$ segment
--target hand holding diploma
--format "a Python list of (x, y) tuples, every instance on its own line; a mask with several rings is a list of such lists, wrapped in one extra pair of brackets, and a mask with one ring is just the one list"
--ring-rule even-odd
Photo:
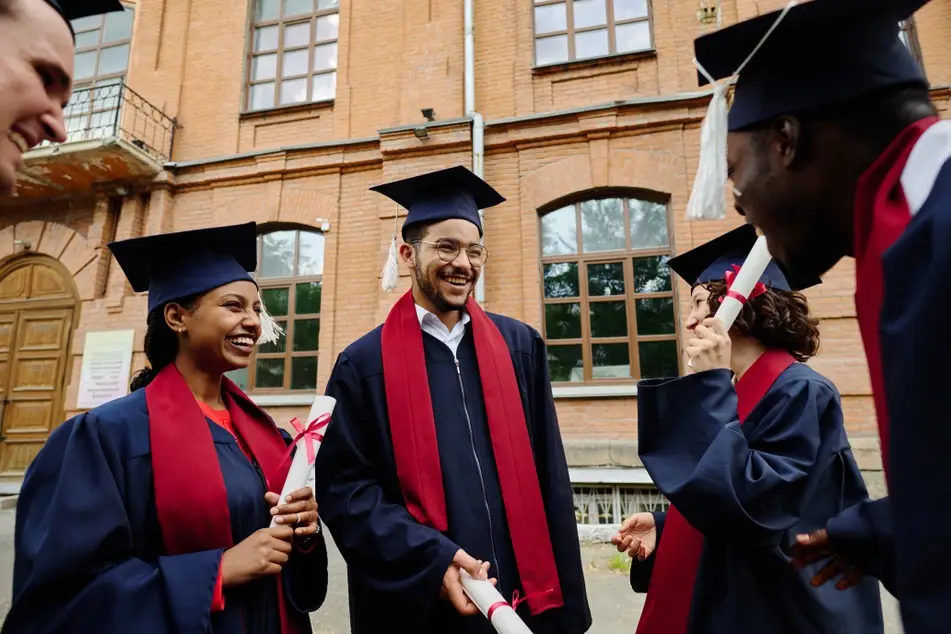
[[(488, 581), (484, 578), (484, 574), (479, 577), (474, 577), (464, 570), (460, 570), (460, 577), (463, 589), (477, 609), (485, 616), (498, 634), (532, 634), (530, 630), (517, 614), (513, 606), (519, 602), (517, 597), (513, 595), (513, 603), (509, 604), (495, 588), (495, 579)], [(483, 571), (487, 571), (488, 564), (484, 564)]]
[(723, 323), (716, 317), (706, 319), (693, 330), (693, 336), (688, 340), (685, 352), (689, 359), (689, 365), (694, 371), (699, 372), (715, 369), (730, 369), (731, 353), (731, 339)]
[[(448, 599), (459, 613), (465, 616), (478, 614), (478, 608), (469, 598), (464, 591), (460, 575), (465, 574), (473, 578), (488, 581), (488, 574), (489, 562), (483, 562), (473, 558), (460, 548), (456, 553), (444, 576), (441, 591), (441, 596)], [(497, 580), (493, 578), (490, 583), (494, 586)]]
[[(298, 433), (288, 451), (288, 458), (296, 445), (296, 449), (279, 498), (269, 497), (268, 501), (275, 505), (271, 511), (272, 519), (270, 528), (288, 524), (305, 524), (296, 530), (296, 534), (302, 537), (307, 537), (317, 533), (318, 528), (317, 519), (317, 509), (312, 490), (306, 486), (310, 479), (317, 453), (320, 447), (325, 429), (330, 422), (330, 418), (336, 402), (331, 396), (317, 396), (309, 412), (307, 425), (302, 424), (295, 418), (290, 422)], [(267, 496), (276, 496), (273, 492)]]

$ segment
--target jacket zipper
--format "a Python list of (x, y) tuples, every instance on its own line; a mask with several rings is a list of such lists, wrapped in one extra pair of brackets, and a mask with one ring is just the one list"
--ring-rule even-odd
[(488, 520), (490, 537), (493, 559), (496, 566), (496, 575), (498, 586), (498, 591), (503, 594), (502, 577), (495, 542), (492, 517), (480, 461), (475, 447), (473, 430), (467, 406), (465, 390), (458, 359), (454, 355), (454, 360), (457, 372), (458, 381), (463, 401), (463, 406), (470, 438), (470, 444), (477, 468), (483, 495), (483, 501), (486, 509)]

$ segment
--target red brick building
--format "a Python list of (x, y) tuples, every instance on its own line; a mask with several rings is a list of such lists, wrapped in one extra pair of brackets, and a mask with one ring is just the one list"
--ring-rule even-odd
[[(289, 336), (279, 344), (259, 350), (250, 370), (236, 377), (280, 422), (305, 413), (316, 391), (324, 386), (336, 355), (351, 341), (380, 323), (396, 296), (380, 291), (379, 274), (394, 227), (395, 205), (367, 189), (374, 184), (454, 164), (475, 168), (508, 199), (485, 214), (488, 260), (481, 294), (487, 309), (525, 320), (549, 340), (554, 394), (578, 493), (580, 522), (609, 524), (636, 507), (658, 503), (636, 455), (636, 378), (677, 371), (686, 286), (671, 283), (663, 260), (727, 229), (738, 217), (721, 222), (687, 223), (683, 216), (698, 156), (699, 129), (709, 94), (697, 88), (691, 41), (705, 31), (781, 7), (782, 0), (722, 0), (719, 15), (713, 0), (358, 0), (138, 0), (124, 13), (77, 22), (76, 94), (68, 110), (69, 142), (31, 151), (17, 196), (0, 212), (0, 391), (3, 396), (0, 473), (15, 482), (54, 426), (78, 411), (84, 349), (89, 332), (132, 330), (132, 370), (142, 366), (146, 298), (133, 293), (104, 245), (114, 239), (252, 220), (261, 224), (260, 278), (270, 312), (283, 317)], [(878, 487), (877, 448), (866, 439), (875, 429), (865, 363), (854, 317), (852, 264), (845, 261), (809, 297), (822, 322), (823, 348), (814, 365), (835, 381), (873, 487)], [(946, 117), (951, 97), (951, 0), (933, 0), (902, 31), (934, 86), (933, 97)]]

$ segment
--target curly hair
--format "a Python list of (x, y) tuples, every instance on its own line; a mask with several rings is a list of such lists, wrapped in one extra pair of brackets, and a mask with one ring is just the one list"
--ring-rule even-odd
[[(178, 339), (176, 334), (168, 325), (165, 319), (165, 304), (154, 309), (147, 317), (147, 327), (144, 344), (145, 351), (149, 366), (137, 372), (131, 380), (130, 392), (146, 387), (157, 375), (161, 370), (174, 361), (178, 353)], [(173, 302), (191, 311), (199, 296), (195, 295)]]
[[(785, 350), (798, 361), (803, 362), (816, 355), (818, 351), (820, 338), (817, 319), (810, 316), (808, 304), (804, 294), (797, 292), (770, 289), (745, 304), (731, 329), (733, 333), (754, 338), (767, 347)], [(724, 281), (715, 281), (703, 285), (710, 293), (707, 301), (711, 316), (715, 313), (728, 289)]]

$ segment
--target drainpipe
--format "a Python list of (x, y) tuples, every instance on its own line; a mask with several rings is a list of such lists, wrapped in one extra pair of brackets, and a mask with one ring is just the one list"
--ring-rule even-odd
[[(474, 52), (474, 0), (464, 0), (464, 44), (465, 72), (464, 86), (465, 116), (472, 118), (472, 170), (479, 178), (484, 178), (484, 120), (481, 114), (475, 111), (475, 75)], [(476, 286), (476, 300), (482, 305), (485, 300), (485, 266)], [(479, 215), (484, 227), (484, 213), (480, 208)]]

